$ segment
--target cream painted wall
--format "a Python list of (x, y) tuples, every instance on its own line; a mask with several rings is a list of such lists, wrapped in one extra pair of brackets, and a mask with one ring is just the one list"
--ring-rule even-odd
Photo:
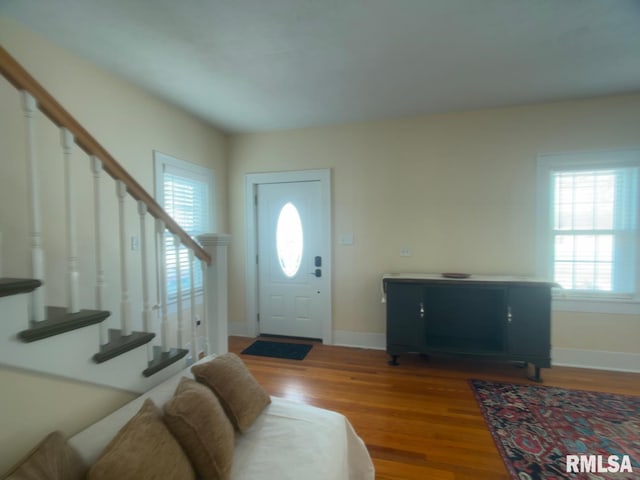
[[(0, 16), (0, 43), (111, 153), (148, 192), (154, 193), (153, 150), (214, 169), (216, 183), (216, 214), (218, 231), (226, 231), (226, 159), (227, 137), (207, 124), (84, 61), (5, 18)], [(20, 106), (20, 96), (8, 82), (0, 78), (0, 140), (3, 147), (1, 162), (3, 175), (0, 181), (0, 230), (3, 236), (2, 252), (4, 275), (24, 276), (29, 274), (28, 230), (24, 122)], [(63, 162), (58, 130), (38, 111), (36, 122), (38, 140), (37, 147), (40, 169), (40, 189), (43, 223), (43, 242), (46, 258), (47, 304), (64, 305), (66, 297), (65, 272), (65, 234)], [(72, 166), (77, 205), (81, 286), (82, 298), (93, 298), (95, 277), (92, 176), (88, 157), (76, 147), (73, 155)], [(108, 308), (117, 309), (120, 296), (117, 229), (117, 205), (114, 181), (104, 174), (101, 185), (106, 229), (104, 251)], [(140, 252), (130, 250), (131, 277), (130, 286), (134, 312), (140, 311)], [(128, 235), (139, 235), (138, 218), (135, 201), (128, 199), (126, 205)], [(147, 223), (148, 232), (152, 231), (153, 223), (149, 215)]]
[[(146, 190), (153, 194), (153, 149), (182, 159), (212, 168), (216, 179), (216, 214), (218, 231), (226, 230), (226, 159), (227, 137), (207, 124), (84, 61), (23, 28), (5, 17), (0, 16), (0, 43), (114, 156)], [(38, 149), (41, 167), (41, 180), (45, 246), (63, 255), (64, 247), (57, 240), (64, 229), (63, 204), (62, 156), (58, 130), (39, 113), (36, 126), (40, 139)], [(24, 128), (19, 95), (4, 79), (0, 79), (0, 100), (3, 107), (0, 113), (0, 139), (3, 145), (2, 162), (4, 185), (2, 198), (26, 199), (26, 180), (24, 156)], [(0, 212), (4, 223), (8, 217), (17, 228), (3, 228), (4, 269), (6, 274), (24, 271), (26, 249), (16, 254), (8, 249), (24, 240), (27, 226), (15, 201), (9, 201)], [(92, 194), (89, 162), (84, 152), (74, 151), (74, 177), (79, 198)], [(107, 222), (112, 225), (116, 222), (115, 193), (113, 181), (105, 179), (103, 197), (107, 206)], [(84, 201), (80, 207), (79, 218), (91, 218), (92, 201)], [(127, 213), (133, 230), (137, 219), (134, 202), (128, 202)], [(115, 248), (107, 251), (107, 258), (117, 258)], [(80, 235), (93, 235), (86, 229), (80, 228)], [(60, 258), (51, 254), (48, 258)], [(54, 292), (55, 297), (64, 295)]]
[[(456, 271), (534, 274), (535, 159), (538, 152), (639, 146), (640, 96), (625, 96), (515, 108), (457, 113), (373, 123), (238, 136), (231, 138), (227, 167), (227, 138), (206, 124), (70, 54), (7, 19), (0, 16), (0, 41), (149, 191), (153, 191), (152, 149), (156, 149), (182, 159), (214, 168), (216, 174), (218, 230), (232, 232), (230, 267), (230, 320), (246, 322), (244, 300), (244, 174), (250, 172), (320, 168), (333, 169), (333, 233), (354, 233), (355, 246), (343, 247), (334, 242), (334, 329), (375, 334), (384, 333), (384, 307), (380, 303), (380, 275), (390, 271)], [(70, 434), (129, 400), (130, 394), (1, 368), (0, 382), (4, 390), (14, 390), (2, 403), (11, 416), (2, 415), (3, 440), (17, 436), (13, 458), (48, 431), (58, 427)], [(28, 275), (27, 228), (24, 205), (17, 199), (25, 198), (23, 127), (18, 95), (4, 80), (0, 80), (0, 230), (3, 238), (1, 254), (4, 275)], [(609, 316), (563, 313), (554, 316), (553, 341), (556, 347), (639, 352), (640, 320), (637, 316)], [(48, 153), (47, 146), (58, 148), (58, 132), (39, 117), (42, 197), (46, 199), (44, 221), (51, 303), (62, 303), (65, 285), (55, 276), (63, 270), (64, 247), (56, 238), (63, 228), (61, 155)], [(86, 182), (91, 179), (84, 156), (76, 151), (74, 161), (78, 190), (87, 194)], [(84, 262), (81, 271), (84, 293), (90, 295), (95, 274), (92, 262)], [(117, 260), (116, 241), (107, 248), (111, 279)], [(82, 222), (81, 236), (92, 239), (90, 222)], [(128, 225), (136, 224), (135, 206), (128, 204)], [(413, 257), (399, 258), (400, 246), (411, 247)], [(89, 218), (91, 202), (81, 204), (81, 218)], [(114, 186), (104, 179), (104, 198), (110, 198)], [(112, 302), (117, 296), (118, 280), (110, 280)], [(115, 224), (115, 206), (110, 206), (106, 221)], [(79, 253), (90, 257), (92, 246), (88, 241)], [(2, 457), (0, 472), (10, 460)]]
[[(204, 122), (107, 73), (36, 35), (10, 20), (0, 16), (0, 44), (26, 68), (132, 175), (143, 187), (153, 194), (154, 183), (152, 151), (158, 150), (184, 160), (212, 168), (215, 172), (218, 230), (226, 231), (226, 176), (227, 137)], [(0, 471), (48, 432), (56, 428), (70, 434), (108, 413), (131, 398), (131, 394), (112, 389), (78, 384), (56, 378), (28, 374), (15, 370), (0, 370), (0, 384), (3, 392), (2, 437)], [(0, 76), (0, 231), (2, 235), (1, 262), (4, 276), (29, 276), (28, 230), (24, 128), (19, 93)], [(66, 296), (62, 156), (58, 131), (39, 113), (37, 121), (41, 200), (43, 216), (43, 240), (46, 260), (47, 305), (64, 305)], [(91, 177), (88, 157), (77, 148), (73, 156), (73, 178), (78, 197), (78, 225), (82, 308), (93, 308), (95, 272)], [(105, 176), (102, 181), (105, 221), (114, 236), (105, 242), (105, 267), (108, 287), (106, 307), (113, 312), (119, 312), (119, 269), (117, 231), (117, 208), (114, 182)], [(129, 251), (134, 329), (141, 329), (140, 270), (140, 253)], [(127, 226), (131, 236), (138, 233), (138, 221), (135, 202), (127, 201)], [(114, 328), (119, 320), (116, 314), (109, 320)]]
[(113, 411), (133, 399), (135, 395), (130, 393), (87, 384), (0, 367), (0, 385), (2, 385), (2, 397), (3, 412), (0, 433), (0, 474), (6, 471), (48, 433), (55, 430), (61, 430), (65, 435), (70, 436), (105, 416), (107, 412)]
[[(528, 106), (444, 114), (380, 122), (234, 136), (230, 145), (229, 178), (230, 229), (234, 240), (230, 248), (230, 321), (245, 322), (245, 258), (244, 175), (251, 172), (323, 168), (332, 168), (333, 196), (333, 329), (340, 331), (380, 334), (385, 332), (385, 310), (380, 301), (380, 279), (384, 272), (430, 272), (459, 271), (487, 274), (535, 275), (536, 158), (539, 153), (548, 152), (639, 147), (640, 94)], [(640, 316), (579, 314), (565, 312), (554, 314), (552, 338), (553, 347), (640, 353)], [(341, 233), (354, 233), (354, 246), (340, 246), (336, 241)], [(411, 247), (412, 257), (399, 257), (399, 251), (402, 246)]]

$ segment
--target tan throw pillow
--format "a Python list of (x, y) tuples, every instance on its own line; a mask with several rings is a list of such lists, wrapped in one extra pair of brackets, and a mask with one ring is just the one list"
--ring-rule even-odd
[(206, 385), (217, 395), (229, 418), (237, 429), (242, 433), (247, 430), (262, 411), (271, 401), (270, 397), (251, 374), (242, 360), (232, 352), (219, 356), (208, 362), (194, 365), (191, 370), (197, 381)]
[(195, 480), (195, 474), (189, 461), (176, 439), (171, 434), (161, 419), (159, 410), (151, 400), (147, 399), (136, 415), (129, 420), (109, 443), (87, 475), (87, 480), (129, 480), (186, 479)]
[(206, 480), (228, 479), (231, 469), (235, 439), (235, 433), (232, 425), (214, 393), (204, 385), (187, 378), (182, 378), (177, 388), (174, 397), (164, 406), (164, 420), (169, 429), (185, 451), (196, 471), (199, 476)]
[(87, 469), (77, 452), (69, 445), (61, 432), (57, 431), (49, 434), (7, 474), (6, 480), (79, 480), (83, 479)]

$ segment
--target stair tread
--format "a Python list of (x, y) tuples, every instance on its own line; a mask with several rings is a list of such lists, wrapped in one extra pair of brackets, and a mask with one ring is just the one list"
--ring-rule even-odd
[(107, 344), (100, 346), (100, 351), (93, 356), (94, 362), (101, 363), (111, 359), (145, 344), (149, 342), (155, 337), (155, 333), (133, 331), (131, 335), (123, 336), (121, 329), (109, 329), (109, 341)]
[(34, 279), (6, 278), (0, 278), (0, 297), (14, 295), (24, 293), (29, 293), (42, 285), (42, 281)]
[(34, 323), (27, 329), (19, 332), (18, 338), (24, 342), (31, 342), (47, 338), (91, 325), (99, 323), (109, 317), (110, 312), (101, 310), (81, 310), (75, 313), (68, 313), (64, 307), (47, 307), (47, 319), (40, 322)]
[(167, 352), (162, 352), (161, 347), (155, 346), (153, 348), (154, 357), (152, 361), (148, 362), (148, 367), (143, 372), (144, 377), (149, 377), (181, 359), (186, 356), (189, 351), (185, 349), (172, 348)]

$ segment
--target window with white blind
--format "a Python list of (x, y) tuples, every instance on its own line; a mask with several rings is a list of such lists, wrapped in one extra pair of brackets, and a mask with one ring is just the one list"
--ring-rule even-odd
[[(213, 208), (214, 188), (213, 171), (204, 167), (179, 160), (159, 152), (154, 152), (156, 185), (156, 199), (168, 214), (192, 237), (213, 231)], [(189, 258), (188, 249), (181, 245), (177, 256), (172, 235), (168, 230), (165, 234), (165, 256), (167, 277), (168, 303), (174, 303), (177, 299), (178, 282), (180, 282), (183, 298), (189, 297), (191, 286), (190, 281)], [(194, 283), (197, 295), (201, 294), (203, 284), (202, 271), (197, 257), (194, 266)], [(178, 276), (178, 262), (180, 267), (180, 280)]]
[(640, 151), (617, 151), (543, 155), (538, 160), (539, 203), (538, 248), (540, 273), (563, 287), (556, 292), (556, 298), (635, 303), (639, 300), (638, 283), (639, 262), (638, 253), (640, 237), (638, 229), (640, 195)]

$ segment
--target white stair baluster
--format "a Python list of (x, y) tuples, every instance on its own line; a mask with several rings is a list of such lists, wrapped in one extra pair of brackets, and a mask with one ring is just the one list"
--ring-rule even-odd
[[(152, 314), (149, 295), (148, 260), (147, 238), (146, 229), (146, 223), (147, 205), (142, 201), (138, 201), (138, 210), (140, 225), (140, 249), (141, 261), (142, 283), (142, 291), (143, 301), (142, 316), (143, 330), (146, 332), (152, 332), (153, 329)], [(147, 346), (147, 355), (148, 361), (153, 361), (153, 347), (150, 342)]]
[(169, 337), (169, 328), (167, 306), (167, 283), (166, 260), (166, 255), (165, 232), (166, 226), (162, 220), (156, 220), (156, 228), (158, 237), (159, 251), (159, 263), (160, 295), (161, 319), (161, 350), (165, 353), (170, 351), (168, 339)]
[[(102, 310), (104, 306), (104, 298), (105, 280), (102, 253), (102, 217), (100, 181), (103, 166), (101, 160), (97, 157), (92, 155), (91, 160), (94, 182), (94, 199), (95, 243), (96, 276), (95, 299), (96, 310)], [(108, 328), (106, 320), (100, 323), (100, 345), (104, 345), (108, 343)]]
[[(161, 288), (163, 275), (162, 269), (163, 261), (162, 246), (163, 238), (160, 233), (162, 226), (162, 221), (158, 219), (154, 219), (154, 235), (155, 267), (155, 284), (156, 290), (155, 303), (152, 308), (155, 315), (154, 324), (152, 331), (157, 334), (155, 327), (157, 321), (159, 325), (159, 322), (161, 318), (162, 298)], [(155, 345), (159, 345), (160, 341), (160, 335), (156, 335), (152, 343)]]
[(176, 265), (177, 293), (177, 314), (178, 318), (177, 339), (177, 344), (178, 348), (183, 348), (185, 339), (184, 332), (184, 319), (182, 291), (180, 255), (181, 246), (180, 237), (174, 233), (173, 238), (173, 242), (175, 251)]
[(121, 327), (123, 336), (129, 336), (132, 332), (131, 305), (129, 296), (128, 283), (127, 241), (125, 210), (125, 199), (127, 194), (126, 185), (119, 179), (116, 183), (116, 190), (118, 198), (119, 209), (119, 231), (120, 261), (121, 283)]
[(197, 331), (197, 315), (196, 311), (195, 288), (194, 261), (194, 251), (189, 248), (189, 262), (190, 284), (190, 310), (191, 322), (192, 344), (192, 358), (194, 362), (198, 360)]
[(30, 229), (31, 251), (31, 265), (33, 278), (43, 281), (43, 285), (34, 291), (31, 295), (32, 306), (31, 311), (31, 321), (37, 322), (45, 320), (45, 306), (46, 300), (44, 280), (44, 254), (42, 248), (42, 237), (39, 192), (39, 176), (35, 145), (35, 125), (33, 116), (36, 110), (36, 101), (29, 93), (22, 91), (22, 105), (25, 118), (26, 136), (26, 149), (28, 178)]
[(61, 128), (61, 139), (64, 157), (65, 199), (67, 238), (68, 270), (68, 288), (67, 309), (69, 313), (75, 313), (80, 310), (79, 293), (79, 277), (78, 264), (77, 241), (76, 218), (74, 205), (75, 199), (75, 187), (72, 176), (71, 158), (74, 140), (73, 136), (69, 130)]
[(209, 332), (208, 309), (208, 293), (207, 270), (208, 264), (204, 261), (200, 261), (201, 268), (202, 272), (203, 286), (202, 303), (203, 301), (202, 313), (202, 317), (201, 321), (204, 328), (205, 355), (209, 355), (211, 353), (210, 349)]

